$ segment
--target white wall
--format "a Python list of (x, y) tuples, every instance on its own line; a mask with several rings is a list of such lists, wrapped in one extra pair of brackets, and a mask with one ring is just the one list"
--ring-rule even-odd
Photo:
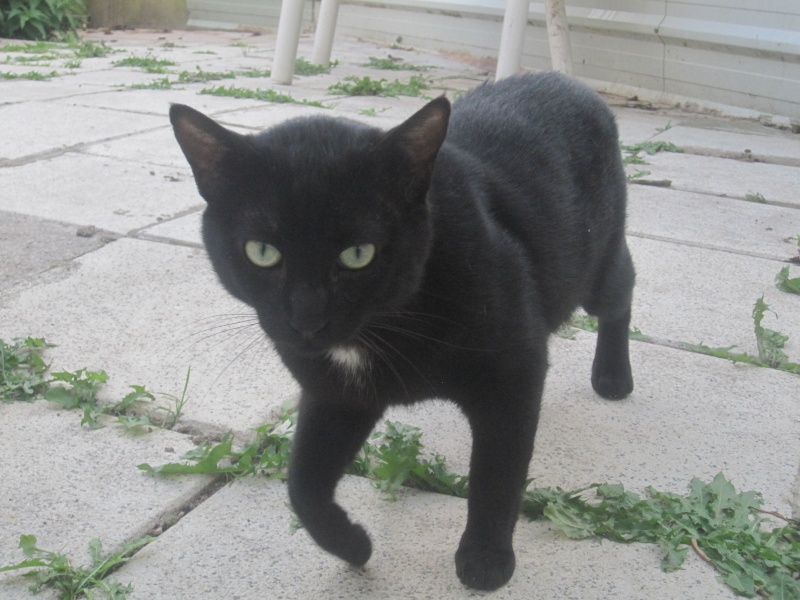
[[(189, 13), (188, 26), (193, 27), (199, 27), (231, 29), (237, 29), (241, 27), (266, 28), (273, 29), (277, 28), (281, 5), (281, 0), (187, 0), (187, 8)], [(311, 3), (307, 2), (307, 9), (304, 15), (304, 27), (312, 25)]]
[[(631, 95), (638, 87), (647, 90), (644, 96), (669, 101), (690, 98), (800, 119), (800, 0), (596, 0), (567, 0), (575, 74), (591, 80), (599, 89)], [(468, 52), (473, 55), (494, 57), (497, 53), (504, 2), (495, 0), (347, 0), (340, 10), (338, 33), (395, 43), (398, 38), (410, 46)], [(550, 68), (542, 2), (531, 2), (523, 66), (536, 69)]]

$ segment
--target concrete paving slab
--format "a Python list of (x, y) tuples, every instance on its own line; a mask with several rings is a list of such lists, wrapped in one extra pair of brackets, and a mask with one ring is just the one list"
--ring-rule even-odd
[[(159, 125), (169, 124), (165, 118), (172, 103), (188, 104), (204, 112), (213, 113), (238, 108), (264, 105), (262, 101), (247, 99), (236, 99), (200, 94), (202, 86), (182, 87), (165, 90), (136, 90), (120, 89), (92, 94), (66, 100), (69, 104), (96, 109), (109, 109), (115, 111), (125, 111), (121, 114), (140, 113), (159, 116)], [(165, 77), (151, 75), (147, 81), (151, 81)], [(211, 82), (210, 86), (220, 82)]]
[(64, 265), (75, 258), (100, 247), (107, 241), (102, 235), (89, 235), (90, 231), (82, 231), (83, 235), (78, 235), (78, 227), (54, 221), (46, 220), (8, 212), (0, 211), (0, 253), (3, 263), (0, 273), (0, 291), (36, 278), (37, 275), (56, 266)]
[(52, 80), (47, 82), (23, 80), (0, 81), (0, 107), (16, 103), (37, 100), (48, 100), (56, 98), (71, 97), (76, 95), (95, 92), (87, 89), (76, 90), (74, 82), (66, 82), (58, 80)]
[[(284, 507), (286, 493), (284, 484), (260, 479), (240, 479), (223, 489), (136, 556), (112, 577), (117, 581), (134, 584), (132, 599), (145, 598), (154, 600), (182, 597), (188, 592), (197, 598), (263, 598), (265, 594), (277, 599), (324, 598), (446, 599), (483, 597), (489, 595), (465, 588), (456, 578), (453, 557), (466, 517), (466, 504), (463, 500), (405, 489), (400, 491), (397, 502), (389, 502), (366, 480), (348, 476), (341, 482), (337, 497), (355, 519), (366, 527), (373, 540), (373, 555), (365, 569), (354, 569), (320, 550), (302, 529), (291, 536), (289, 511)], [(668, 575), (660, 571), (657, 550), (651, 546), (572, 541), (551, 530), (545, 523), (520, 521), (515, 536), (517, 563), (515, 575), (507, 586), (491, 594), (491, 598), (580, 598), (585, 600), (684, 597), (726, 599), (734, 598), (702, 561), (688, 559), (686, 569)]]
[[(760, 490), (767, 505), (786, 514), (792, 511), (795, 478), (800, 469), (800, 440), (794, 433), (800, 420), (800, 408), (793, 396), (798, 383), (794, 375), (763, 368), (732, 364), (727, 361), (642, 342), (632, 342), (631, 355), (636, 390), (628, 399), (614, 403), (596, 396), (589, 383), (596, 336), (581, 331), (573, 341), (552, 337), (550, 345), (550, 370), (546, 384), (536, 446), (529, 470), (534, 485), (578, 489), (594, 483), (623, 483), (627, 489), (641, 494), (646, 487), (683, 494), (693, 476), (709, 481), (721, 470), (741, 490)], [(422, 428), (425, 451), (445, 457), (452, 473), (468, 474), (471, 441), (467, 421), (453, 405), (439, 401), (389, 411), (387, 418)], [(743, 448), (760, 448), (758, 453), (742, 452)], [(769, 469), (762, 461), (769, 455)]]
[[(291, 118), (321, 115), (336, 118), (346, 118), (385, 129), (391, 128), (423, 106), (425, 102), (417, 99), (408, 99), (404, 102), (394, 102), (395, 106), (382, 113), (384, 103), (388, 107), (392, 103), (387, 101), (396, 99), (384, 99), (386, 103), (378, 102), (376, 98), (371, 102), (353, 102), (354, 98), (344, 98), (329, 102), (333, 108), (322, 108), (288, 104), (284, 105), (269, 105), (217, 114), (215, 118), (226, 126), (233, 125), (252, 128), (258, 131), (278, 124)], [(375, 109), (376, 115), (366, 114), (362, 111), (371, 104)]]
[(267, 343), (250, 310), (229, 297), (216, 280), (203, 250), (138, 240), (121, 239), (76, 260), (67, 266), (47, 272), (33, 288), (6, 291), (0, 299), (0, 318), (3, 339), (28, 336), (43, 337), (58, 346), (48, 350), (48, 359), (57, 369), (104, 369), (110, 378), (100, 397), (104, 401), (119, 400), (130, 391), (128, 385), (144, 385), (152, 391), (179, 395), (190, 366), (189, 401), (184, 409), (185, 421), (201, 422), (213, 428), (245, 432), (272, 419), (282, 403), (297, 396), (297, 387)]
[(26, 126), (18, 128), (13, 136), (0, 136), (0, 163), (5, 159), (18, 159), (47, 151), (62, 149), (80, 144), (102, 140), (163, 125), (163, 120), (152, 116), (98, 109), (48, 102), (30, 101), (23, 104), (15, 104), (0, 106), (0, 120), (6, 123), (21, 122)]
[(800, 233), (800, 215), (797, 210), (745, 201), (643, 185), (633, 185), (629, 187), (628, 218), (628, 234), (667, 240), (685, 242), (704, 247), (736, 252), (783, 261), (797, 254), (797, 242), (789, 238)]
[[(165, 104), (163, 120), (164, 124), (162, 128), (134, 134), (120, 138), (86, 145), (81, 148), (81, 153), (112, 158), (128, 162), (152, 164), (173, 167), (177, 169), (171, 176), (185, 181), (183, 175), (189, 168), (188, 164), (176, 141), (166, 114), (169, 106)], [(203, 112), (211, 112), (210, 107), (201, 101), (207, 96), (198, 96), (199, 102), (193, 102), (192, 106)], [(232, 126), (228, 128), (243, 134), (253, 133), (250, 129)], [(197, 195), (198, 202), (202, 202), (201, 197)]]
[(658, 141), (672, 142), (686, 151), (694, 154), (709, 155), (733, 158), (747, 158), (755, 161), (794, 166), (800, 166), (800, 140), (797, 135), (765, 126), (757, 122), (739, 121), (697, 116), (699, 117), (681, 119), (681, 124), (658, 134), (654, 139)]
[[(800, 339), (794, 332), (800, 331), (800, 315), (796, 296), (779, 291), (774, 285), (774, 276), (787, 263), (630, 236), (629, 243), (637, 269), (632, 324), (647, 335), (691, 343), (703, 343), (709, 346), (736, 346), (737, 350), (758, 355), (751, 313), (756, 300), (762, 296), (779, 318), (768, 312), (762, 326), (790, 334), (785, 352), (796, 361), (800, 358)], [(798, 277), (798, 267), (791, 267), (791, 277)]]
[[(0, 403), (0, 436), (7, 459), (2, 466), (3, 491), (0, 495), (0, 565), (16, 564), (25, 558), (17, 545), (20, 534), (36, 535), (38, 547), (65, 553), (79, 563), (89, 562), (88, 542), (97, 537), (108, 552), (118, 550), (126, 541), (141, 537), (163, 517), (176, 513), (210, 482), (209, 477), (155, 478), (146, 476), (135, 467), (143, 462), (159, 464), (173, 460), (194, 446), (186, 435), (160, 429), (143, 436), (125, 436), (112, 426), (92, 431), (81, 427), (81, 411), (56, 410), (43, 400), (33, 403)], [(27, 594), (10, 593), (20, 591), (19, 578), (4, 573), (0, 575), (0, 595), (4, 598), (25, 598)]]
[(201, 225), (203, 208), (182, 217), (164, 222), (154, 226), (146, 228), (138, 233), (138, 237), (146, 239), (162, 239), (173, 240), (189, 244), (195, 244), (202, 247)]
[[(662, 152), (645, 158), (648, 164), (644, 165), (629, 165), (628, 172), (633, 174), (637, 170), (646, 170), (652, 173), (645, 178), (653, 180), (670, 180), (672, 189), (736, 198), (745, 199), (748, 193), (761, 194), (768, 202), (800, 207), (800, 193), (798, 193), (798, 177), (797, 168), (783, 165), (737, 160), (692, 154), (668, 152)], [(797, 222), (800, 217), (796, 216), (791, 219)]]
[(121, 234), (170, 218), (200, 205), (202, 201), (192, 186), (181, 183), (190, 178), (188, 166), (184, 169), (126, 161), (77, 153), (70, 153), (50, 159), (41, 160), (7, 170), (3, 174), (4, 192), (0, 197), (0, 209), (82, 225), (91, 226)]
[(76, 70), (70, 78), (70, 83), (83, 90), (101, 91), (106, 90), (113, 90), (121, 86), (146, 85), (160, 76), (140, 71), (116, 68), (110, 65), (103, 67), (98, 66), (92, 68), (82, 67)]
[(612, 102), (612, 109), (616, 116), (620, 140), (627, 145), (642, 142), (649, 140), (675, 121), (675, 117), (660, 111), (649, 111), (621, 106), (615, 106)]

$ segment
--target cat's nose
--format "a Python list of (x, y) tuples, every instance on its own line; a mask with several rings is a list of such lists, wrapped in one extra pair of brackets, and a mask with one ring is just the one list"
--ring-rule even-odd
[(328, 324), (327, 315), (327, 294), (324, 289), (314, 288), (307, 285), (299, 285), (290, 295), (289, 326), (307, 339), (312, 337)]
[(289, 322), (290, 326), (296, 331), (301, 334), (304, 338), (309, 339), (327, 326), (327, 320), (323, 319), (318, 319), (298, 318), (294, 315)]

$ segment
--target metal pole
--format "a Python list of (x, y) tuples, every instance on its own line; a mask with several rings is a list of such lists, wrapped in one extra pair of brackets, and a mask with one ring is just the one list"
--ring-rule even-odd
[(517, 74), (520, 69), (526, 28), (528, 20), (529, 0), (507, 0), (506, 4), (495, 78), (497, 80)]
[(559, 71), (568, 75), (572, 75), (572, 61), (569, 31), (565, 5), (565, 0), (546, 0), (546, 20), (552, 67), (554, 71)]
[(275, 55), (271, 77), (272, 81), (281, 84), (291, 84), (293, 76), (301, 28), (304, 5), (304, 0), (283, 0), (280, 14)]
[(327, 67), (330, 65), (330, 61), (335, 30), (338, 17), (339, 0), (322, 0), (320, 10), (319, 17), (312, 55), (311, 63)]

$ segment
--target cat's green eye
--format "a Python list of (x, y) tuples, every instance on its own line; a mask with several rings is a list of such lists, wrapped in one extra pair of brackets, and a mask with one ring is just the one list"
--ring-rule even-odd
[(376, 250), (374, 244), (359, 244), (361, 245), (351, 246), (339, 254), (339, 261), (341, 265), (349, 269), (354, 270), (361, 269), (367, 266), (374, 258)]
[(245, 246), (245, 254), (252, 263), (259, 267), (268, 268), (276, 266), (281, 261), (281, 253), (275, 246), (261, 241), (249, 240)]

